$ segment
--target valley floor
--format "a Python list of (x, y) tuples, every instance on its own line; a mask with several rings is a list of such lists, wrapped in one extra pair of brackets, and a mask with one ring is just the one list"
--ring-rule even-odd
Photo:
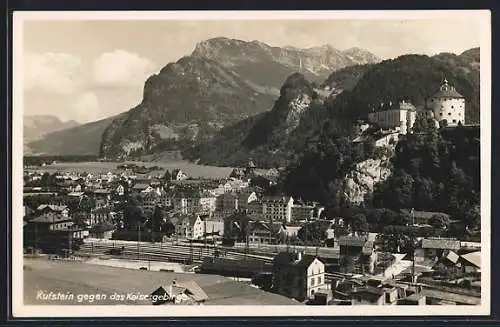
[[(82, 305), (86, 304), (103, 305), (150, 305), (150, 300), (136, 301), (130, 300), (122, 301), (110, 300), (111, 295), (115, 293), (122, 294), (132, 293), (149, 294), (161, 286), (166, 287), (171, 284), (174, 279), (180, 282), (195, 280), (207, 294), (209, 298), (205, 305), (293, 305), (299, 303), (280, 295), (265, 292), (253, 287), (246, 283), (238, 282), (222, 276), (187, 273), (181, 273), (148, 271), (97, 265), (80, 262), (57, 262), (41, 259), (28, 259), (24, 258), (24, 305), (31, 305), (49, 304), (54, 305)], [(37, 297), (40, 291), (66, 294), (70, 293), (74, 294), (74, 300), (58, 301), (43, 300)], [(90, 303), (86, 301), (79, 303), (77, 299), (77, 294), (107, 294), (106, 299)]]

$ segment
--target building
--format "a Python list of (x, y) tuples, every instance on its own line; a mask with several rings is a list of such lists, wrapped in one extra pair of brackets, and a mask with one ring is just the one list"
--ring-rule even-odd
[(479, 251), (474, 251), (476, 252), (471, 252), (460, 256), (461, 265), (465, 273), (473, 273), (480, 272), (481, 270), (481, 252)]
[(440, 259), (450, 251), (457, 251), (461, 248), (460, 240), (444, 238), (430, 238), (428, 239), (423, 239), (422, 242), (421, 248), (415, 250), (415, 258), (416, 262), (422, 262), (428, 260), (436, 261)]
[(36, 211), (41, 214), (42, 213), (48, 213), (50, 212), (59, 214), (64, 217), (69, 217), (69, 209), (67, 206), (63, 205), (42, 204), (37, 207)]
[(245, 175), (247, 176), (251, 176), (255, 175), (256, 166), (252, 160), (250, 160), (245, 170)]
[(203, 221), (203, 229), (204, 235), (217, 235), (222, 236), (224, 233), (224, 220), (219, 218), (209, 217), (208, 215), (204, 215), (206, 216), (201, 217)]
[(150, 297), (153, 305), (167, 304), (190, 305), (200, 305), (209, 299), (208, 295), (204, 291), (196, 282), (192, 280), (190, 281), (178, 282), (174, 280), (171, 285), (165, 288), (161, 286), (152, 293)]
[(300, 252), (296, 253), (286, 252), (281, 252), (273, 259), (273, 282), (275, 290), (282, 295), (302, 301), (313, 297), (316, 292), (326, 288), (325, 283), (325, 265), (317, 257), (309, 255), (305, 255)]
[(290, 223), (292, 219), (292, 209), (294, 202), (293, 198), (289, 196), (264, 196), (262, 200), (262, 214), (264, 219), (268, 221), (277, 221), (285, 223)]
[(233, 212), (238, 209), (238, 198), (236, 194), (230, 193), (225, 193), (223, 194), (218, 196), (216, 200), (216, 211)]
[(294, 202), (291, 211), (291, 221), (307, 221), (315, 219), (319, 219), (325, 207), (321, 207), (316, 203), (302, 203)]
[(175, 231), (176, 235), (180, 238), (193, 239), (199, 239), (203, 237), (204, 233), (204, 223), (199, 215), (190, 215), (181, 217), (175, 226)]
[(374, 249), (374, 241), (369, 240), (368, 236), (343, 236), (338, 239), (340, 250), (340, 259), (341, 271), (352, 273), (373, 273), (374, 271), (377, 255)]
[(397, 304), (400, 305), (426, 305), (426, 296), (421, 293), (413, 293), (407, 297), (399, 300)]
[(145, 193), (149, 193), (152, 189), (152, 188), (149, 184), (145, 183), (135, 183), (132, 188), (132, 192), (136, 193), (140, 193), (144, 192)]
[(120, 184), (116, 187), (115, 191), (118, 196), (123, 196), (125, 193), (125, 187), (121, 184)]
[(284, 230), (283, 226), (281, 222), (277, 222), (269, 223), (271, 222), (253, 221), (248, 222), (248, 232), (247, 236), (248, 240), (248, 243), (255, 244), (277, 244), (284, 236)]
[(190, 192), (190, 194), (183, 194), (175, 195), (171, 202), (174, 209), (184, 214), (201, 213), (213, 213), (216, 208), (216, 197), (212, 195), (207, 192), (200, 192), (196, 191), (194, 192)]
[[(252, 191), (242, 191), (237, 193), (237, 205), (238, 205), (237, 209), (242, 210), (246, 210), (250, 209), (251, 206), (252, 208), (252, 203), (253, 203), (258, 200), (256, 192)], [(261, 209), (259, 213), (261, 213)]]
[(327, 288), (323, 289), (320, 289), (314, 293), (314, 300), (312, 303), (316, 305), (328, 305), (333, 299), (333, 294), (331, 289), (325, 289)]
[(369, 286), (366, 286), (361, 288), (357, 289), (350, 294), (351, 297), (352, 305), (385, 305), (385, 294), (383, 289)]
[(399, 136), (400, 132), (396, 131), (395, 132), (389, 131), (389, 132), (376, 133), (375, 146), (378, 147), (388, 147), (395, 146), (399, 140)]
[(33, 224), (38, 225), (35, 227), (39, 230), (48, 230), (52, 231), (65, 230), (73, 226), (73, 222), (70, 217), (66, 217), (60, 214), (52, 212), (47, 212), (29, 221), (29, 224)]
[(261, 201), (257, 200), (247, 204), (245, 207), (247, 208), (240, 210), (247, 213), (247, 214), (255, 219), (262, 219), (263, 217), (263, 205)]
[(439, 122), (445, 120), (448, 126), (456, 126), (460, 123), (465, 125), (465, 99), (461, 94), (457, 92), (453, 86), (449, 85), (448, 81), (445, 78), (440, 87), (439, 91), (429, 98), (426, 102), (427, 108), (432, 111), (434, 119)]
[(373, 124), (378, 125), (381, 129), (398, 130), (400, 134), (406, 134), (410, 132), (412, 127), (415, 122), (417, 116), (417, 112), (415, 106), (407, 102), (401, 101), (397, 107), (393, 107), (391, 102), (388, 109), (382, 110), (372, 112), (368, 114), (368, 120)]
[(147, 217), (151, 217), (152, 216), (155, 209), (160, 203), (160, 196), (155, 192), (149, 192), (147, 193), (142, 193), (138, 196), (139, 206)]
[[(418, 225), (430, 225), (430, 223), (431, 219), (435, 216), (442, 216), (447, 218), (451, 218), (448, 214), (439, 212), (419, 211), (413, 211), (413, 224)], [(407, 216), (411, 217), (411, 211), (409, 210), (403, 210), (402, 213), (407, 215)]]
[(90, 226), (95, 226), (96, 224), (109, 223), (111, 220), (111, 215), (110, 213), (111, 211), (109, 207), (98, 207), (100, 208), (95, 208), (91, 210), (90, 215), (90, 220), (87, 225)]
[(187, 179), (188, 176), (182, 170), (178, 169), (174, 169), (172, 172), (171, 176), (172, 180), (180, 181), (183, 180)]

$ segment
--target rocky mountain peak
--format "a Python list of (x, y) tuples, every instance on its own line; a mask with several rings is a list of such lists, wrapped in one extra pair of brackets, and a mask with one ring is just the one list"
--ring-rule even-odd
[(343, 54), (347, 56), (358, 64), (363, 64), (376, 63), (382, 61), (380, 60), (382, 59), (377, 56), (366, 50), (362, 49), (358, 47), (353, 47), (346, 50), (342, 51)]
[(286, 98), (289, 100), (294, 97), (298, 93), (303, 93), (311, 96), (314, 91), (310, 82), (306, 79), (304, 75), (300, 73), (294, 73), (287, 78), (281, 88), (280, 93), (281, 96)]

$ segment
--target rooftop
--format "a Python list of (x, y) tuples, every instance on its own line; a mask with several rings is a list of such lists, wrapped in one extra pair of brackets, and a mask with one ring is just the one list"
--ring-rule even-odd
[(59, 215), (50, 215), (44, 214), (42, 215), (37, 217), (29, 221), (29, 222), (40, 223), (50, 223), (50, 224), (54, 223), (58, 223), (68, 221), (72, 221), (72, 219), (68, 217), (66, 217)]
[(42, 204), (38, 206), (37, 209), (39, 211), (47, 209), (49, 209), (53, 211), (59, 212), (63, 210), (68, 209), (68, 207), (64, 205), (56, 205), (46, 204)]
[(279, 252), (275, 257), (273, 261), (273, 265), (286, 265), (290, 266), (299, 267), (303, 269), (307, 269), (312, 263), (316, 258), (316, 256), (308, 255), (302, 255), (299, 261), (299, 254), (295, 252)]
[(423, 239), (422, 242), (422, 248), (427, 249), (445, 249), (456, 250), (460, 249), (460, 242), (459, 240), (449, 239)]
[(481, 268), (481, 252), (479, 251), (475, 251), (477, 252), (473, 252), (466, 254), (462, 255), (461, 257), (465, 260), (471, 263), (475, 266), (479, 268)]
[(432, 96), (432, 98), (464, 98), (464, 96), (457, 92), (454, 87), (449, 85), (447, 80), (445, 78), (441, 86), (439, 91)]
[(363, 247), (367, 241), (367, 237), (363, 236), (341, 236), (338, 241), (339, 245), (344, 246)]

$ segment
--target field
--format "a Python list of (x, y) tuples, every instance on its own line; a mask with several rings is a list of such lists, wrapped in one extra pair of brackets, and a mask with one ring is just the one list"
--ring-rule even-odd
[[(159, 162), (125, 162), (147, 167), (156, 166), (172, 171), (174, 169), (180, 169), (190, 177), (199, 178), (225, 178), (229, 176), (233, 168), (229, 167), (220, 167), (199, 165), (183, 161)], [(125, 163), (115, 162), (76, 162), (72, 163), (58, 163), (42, 167), (38, 167), (34, 170), (52, 173), (59, 171), (90, 172), (91, 173), (102, 173), (116, 170), (117, 166)]]
[[(186, 273), (159, 272), (101, 266), (77, 262), (54, 262), (46, 260), (24, 258), (25, 267), (24, 274), (24, 305), (38, 304), (95, 305), (111, 305), (115, 304), (144, 305), (150, 304), (149, 300), (131, 300), (119, 301), (111, 299), (111, 294), (150, 294), (160, 286), (167, 287), (171, 284), (173, 280), (182, 281), (195, 280), (206, 293), (209, 298), (205, 305), (293, 305), (298, 303), (285, 297), (276, 294), (268, 293), (253, 287), (243, 282), (238, 282), (222, 276)], [(36, 299), (39, 291), (67, 294), (74, 294), (74, 299), (65, 301), (55, 301)], [(87, 300), (77, 302), (77, 294), (105, 294), (107, 299), (95, 300), (91, 303)]]

